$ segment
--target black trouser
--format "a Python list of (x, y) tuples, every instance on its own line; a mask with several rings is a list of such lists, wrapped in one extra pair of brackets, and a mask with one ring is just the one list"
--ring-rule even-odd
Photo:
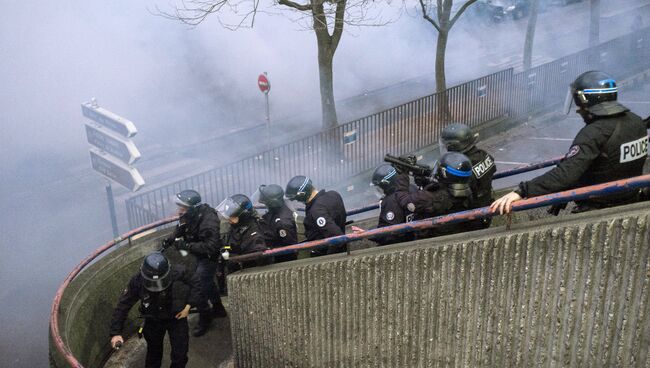
[(215, 310), (224, 309), (219, 293), (215, 283), (215, 275), (218, 263), (207, 258), (200, 258), (197, 262), (196, 274), (197, 274), (200, 280), (202, 299), (197, 308), (201, 318), (207, 317), (210, 312), (210, 307), (207, 301), (211, 302)]
[(171, 345), (171, 352), (170, 356), (171, 362), (171, 368), (184, 368), (188, 360), (188, 345), (189, 339), (187, 318), (180, 319), (160, 320), (147, 318), (146, 320), (143, 332), (147, 345), (147, 351), (145, 364), (145, 368), (160, 368), (163, 355), (163, 344), (165, 333), (168, 331)]

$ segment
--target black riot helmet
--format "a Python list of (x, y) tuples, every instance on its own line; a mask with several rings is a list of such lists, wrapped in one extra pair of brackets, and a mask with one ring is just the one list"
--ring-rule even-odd
[(258, 202), (264, 205), (270, 209), (278, 208), (282, 207), (285, 203), (284, 198), (284, 190), (279, 185), (273, 184), (268, 185), (261, 185), (255, 193), (253, 194), (252, 199), (253, 202)]
[(140, 269), (140, 272), (143, 279), (143, 284), (146, 289), (151, 292), (160, 292), (166, 289), (170, 286), (172, 281), (170, 264), (167, 258), (161, 252), (153, 252), (145, 257)]
[(447, 186), (455, 197), (466, 197), (471, 195), (471, 191), (469, 185), (472, 175), (472, 165), (470, 159), (462, 153), (454, 152), (448, 152), (442, 156), (437, 165), (436, 172), (436, 177), (439, 182), (447, 185)]
[(376, 168), (372, 176), (371, 181), (373, 185), (382, 189), (384, 194), (388, 194), (392, 193), (395, 189), (397, 172), (393, 166), (389, 164), (382, 164)]
[(464, 153), (470, 150), (475, 145), (478, 138), (478, 134), (472, 132), (470, 128), (466, 125), (461, 123), (453, 123), (446, 126), (443, 130), (441, 136), (441, 148), (446, 148), (446, 151), (459, 152)]
[(311, 196), (314, 189), (311, 179), (305, 176), (299, 175), (293, 177), (288, 183), (286, 187), (285, 194), (287, 199), (301, 202), (306, 203)]
[(240, 194), (236, 194), (227, 198), (218, 205), (216, 209), (219, 214), (226, 219), (233, 218), (238, 218), (241, 220), (245, 220), (253, 216), (255, 212), (251, 201), (246, 195)]
[(196, 206), (201, 203), (201, 196), (197, 191), (193, 190), (184, 190), (178, 193), (177, 193), (174, 200), (177, 205), (187, 208), (191, 208)]
[(584, 110), (596, 116), (605, 116), (618, 114), (627, 111), (625, 107), (616, 102), (618, 90), (616, 82), (609, 74), (599, 71), (588, 71), (578, 76), (570, 86), (566, 98), (564, 108), (565, 113), (568, 114), (571, 109), (572, 102), (582, 110)]

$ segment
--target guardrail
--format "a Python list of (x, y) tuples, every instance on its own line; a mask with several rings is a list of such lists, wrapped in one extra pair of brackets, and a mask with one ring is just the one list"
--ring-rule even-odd
[[(354, 241), (390, 235), (395, 235), (433, 228), (443, 225), (480, 219), (494, 216), (499, 214), (491, 212), (489, 206), (476, 209), (469, 210), (422, 220), (380, 228), (313, 241), (237, 256), (231, 256), (230, 261), (241, 262), (255, 260), (261, 258), (294, 253), (300, 250), (310, 250), (332, 246), (338, 246)], [(520, 211), (557, 204), (616, 194), (633, 189), (650, 187), (650, 174), (642, 176), (579, 188), (517, 201), (512, 206), (512, 212)]]
[(68, 286), (85, 267), (102, 254), (124, 241), (130, 242), (131, 238), (144, 232), (167, 224), (178, 220), (177, 216), (166, 218), (130, 231), (106, 243), (84, 259), (70, 272), (56, 292), (51, 310), (50, 319), (50, 334), (57, 349), (71, 367), (83, 368), (82, 364), (78, 361), (62, 339), (59, 328), (59, 314), (62, 297)]
[[(206, 203), (217, 203), (224, 197), (237, 193), (253, 193), (261, 183), (285, 183), (295, 174), (309, 175), (322, 188), (377, 166), (387, 151), (399, 155), (419, 150), (436, 143), (443, 127), (450, 121), (460, 121), (474, 127), (491, 120), (504, 117), (521, 120), (537, 112), (562, 103), (568, 85), (579, 74), (590, 69), (605, 70), (619, 79), (650, 67), (650, 31), (649, 27), (514, 75), (512, 68), (450, 88), (444, 92), (430, 95), (337, 127), (260, 153), (197, 175), (192, 176), (151, 191), (137, 194), (126, 201), (128, 221), (131, 227), (137, 227), (166, 216), (166, 209), (173, 206), (173, 195), (183, 189), (192, 188), (201, 192)], [(441, 113), (444, 101), (448, 101), (448, 114)]]
[[(359, 233), (348, 234), (269, 250), (265, 251), (230, 257), (231, 261), (240, 262), (278, 255), (294, 253), (300, 250), (307, 250), (338, 245), (358, 240), (411, 232), (426, 229), (432, 228), (446, 224), (462, 222), (482, 218), (494, 216), (487, 206), (479, 209), (470, 210), (413, 222), (369, 230)], [(82, 364), (77, 360), (61, 337), (59, 327), (59, 318), (61, 299), (67, 288), (82, 270), (98, 257), (118, 244), (146, 231), (177, 221), (179, 217), (173, 216), (138, 228), (128, 232), (106, 243), (79, 263), (67, 276), (55, 294), (50, 317), (50, 333), (56, 348), (70, 366), (82, 368)], [(611, 195), (635, 188), (650, 187), (650, 174), (637, 177), (595, 185), (532, 198), (519, 201), (513, 204), (512, 211), (519, 211), (594, 197)]]

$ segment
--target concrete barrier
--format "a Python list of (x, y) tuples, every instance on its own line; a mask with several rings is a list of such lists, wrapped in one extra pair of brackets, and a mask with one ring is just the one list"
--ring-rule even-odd
[[(134, 240), (128, 245), (121, 246), (92, 264), (73, 280), (62, 297), (60, 308), (60, 322), (59, 327), (62, 339), (75, 357), (85, 367), (101, 367), (112, 352), (109, 343), (109, 326), (113, 310), (120, 294), (141, 264), (144, 256), (159, 246), (159, 238), (169, 233), (170, 229), (150, 234)], [(54, 346), (50, 334), (50, 366), (55, 367), (68, 367), (69, 365)], [(137, 308), (133, 308), (125, 325), (125, 337), (134, 334), (136, 330)]]
[(479, 367), (528, 366), (649, 367), (650, 325), (649, 295), (650, 277), (650, 231), (648, 227), (650, 203), (639, 204), (587, 213), (514, 224), (511, 229), (493, 228), (483, 231), (353, 252), (351, 256), (343, 254), (247, 270), (229, 276), (233, 345), (239, 367), (424, 367), (451, 366)]

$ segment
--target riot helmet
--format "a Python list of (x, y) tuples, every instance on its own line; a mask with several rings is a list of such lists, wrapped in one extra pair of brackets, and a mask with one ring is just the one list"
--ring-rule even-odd
[(472, 165), (470, 159), (462, 153), (454, 152), (448, 152), (442, 156), (436, 167), (436, 177), (439, 182), (447, 185), (448, 188), (455, 197), (466, 197), (471, 195), (471, 191), (469, 185), (472, 175)]
[(569, 87), (565, 101), (564, 108), (564, 113), (569, 114), (573, 102), (578, 108), (596, 116), (605, 116), (619, 114), (628, 110), (624, 107), (616, 102), (618, 89), (616, 82), (609, 74), (599, 71), (588, 71), (578, 76), (575, 80)]
[(236, 194), (225, 199), (217, 206), (216, 210), (220, 216), (229, 220), (233, 224), (243, 220), (245, 220), (253, 216), (255, 212), (251, 200), (246, 195), (240, 194)]
[(201, 196), (197, 191), (193, 190), (184, 190), (178, 193), (177, 193), (174, 200), (177, 205), (182, 207), (189, 208), (196, 206), (201, 203)]
[(298, 202), (306, 203), (311, 196), (314, 189), (311, 179), (307, 177), (302, 175), (298, 175), (293, 177), (288, 183), (286, 187), (285, 194), (286, 198), (290, 200), (300, 201)]
[(475, 145), (478, 138), (478, 133), (473, 133), (467, 125), (460, 123), (453, 123), (446, 126), (441, 133), (440, 142), (441, 155), (447, 152), (447, 151), (464, 153), (470, 150)]
[(371, 183), (375, 188), (379, 188), (386, 195), (391, 193), (395, 190), (397, 171), (392, 165), (388, 164), (382, 164), (376, 168), (372, 176)]
[(151, 292), (160, 292), (166, 289), (170, 286), (172, 281), (170, 264), (167, 258), (161, 252), (153, 252), (145, 257), (140, 269), (140, 273), (143, 279), (143, 284), (146, 289)]
[(260, 204), (265, 206), (270, 209), (280, 208), (285, 204), (284, 195), (284, 191), (279, 185), (273, 184), (268, 185), (261, 185), (255, 193), (251, 196), (251, 200), (255, 205)]

